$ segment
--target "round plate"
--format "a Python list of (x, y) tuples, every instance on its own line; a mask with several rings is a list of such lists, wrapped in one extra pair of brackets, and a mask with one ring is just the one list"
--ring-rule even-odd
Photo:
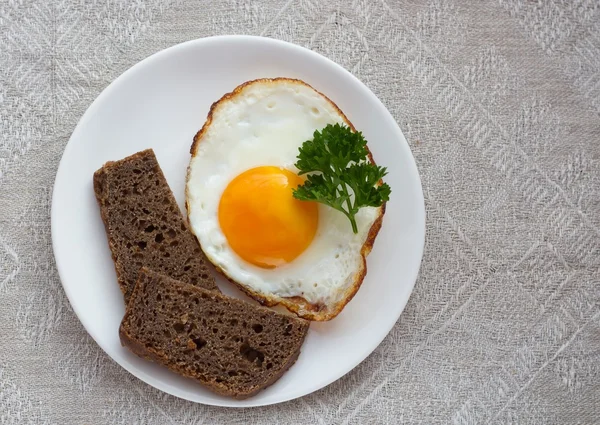
[[(103, 91), (81, 118), (64, 152), (56, 178), (52, 204), (52, 240), (58, 270), (66, 293), (75, 312), (88, 332), (108, 355), (136, 377), (163, 391), (191, 401), (220, 406), (254, 406), (278, 403), (311, 393), (335, 381), (354, 368), (376, 348), (391, 329), (401, 314), (413, 288), (419, 268), (424, 244), (424, 204), (420, 181), (415, 163), (403, 134), (390, 114), (370, 90), (342, 67), (312, 51), (281, 41), (251, 36), (222, 36), (191, 41), (164, 50), (133, 66)], [(211, 104), (243, 82), (257, 78), (278, 76), (297, 78), (305, 81), (332, 99), (365, 136), (377, 163), (388, 167), (389, 174), (385, 179), (393, 189), (379, 236), (368, 259), (368, 273), (360, 290), (339, 316), (330, 322), (312, 323), (298, 361), (278, 382), (250, 399), (239, 401), (214, 394), (192, 380), (180, 377), (165, 368), (137, 357), (121, 346), (117, 330), (124, 313), (124, 305), (92, 186), (92, 174), (108, 160), (117, 160), (146, 148), (153, 148), (181, 208), (184, 201), (184, 185), (192, 138), (203, 124)], [(242, 295), (220, 276), (217, 282), (226, 294)]]

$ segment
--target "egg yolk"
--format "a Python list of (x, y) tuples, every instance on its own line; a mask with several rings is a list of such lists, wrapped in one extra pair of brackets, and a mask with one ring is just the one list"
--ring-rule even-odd
[(220, 226), (232, 249), (244, 260), (263, 268), (273, 268), (290, 262), (300, 255), (310, 244), (316, 232), (318, 223), (318, 208), (316, 203), (296, 200), (292, 194), (292, 189), (305, 182), (300, 176), (288, 170), (273, 166), (262, 166), (245, 171), (232, 180), (221, 196), (218, 212)]

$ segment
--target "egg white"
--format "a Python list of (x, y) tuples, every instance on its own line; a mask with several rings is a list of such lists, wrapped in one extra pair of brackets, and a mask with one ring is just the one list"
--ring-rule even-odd
[(231, 249), (219, 225), (218, 210), (221, 195), (231, 180), (246, 170), (260, 166), (279, 166), (297, 172), (294, 166), (299, 148), (305, 140), (312, 139), (314, 131), (335, 123), (344, 123), (344, 117), (325, 97), (308, 86), (291, 80), (250, 83), (228, 100), (220, 102), (212, 112), (212, 120), (199, 139), (189, 167), (186, 190), (188, 214), (191, 226), (209, 260), (231, 279), (257, 293), (282, 297), (300, 296), (310, 303), (332, 305), (340, 299), (362, 266), (361, 249), (373, 224), (380, 213), (379, 208), (362, 208), (357, 215), (358, 234), (353, 234), (350, 222), (342, 213), (319, 203), (319, 223), (316, 235), (308, 248), (292, 262), (274, 269), (264, 269), (246, 262)]

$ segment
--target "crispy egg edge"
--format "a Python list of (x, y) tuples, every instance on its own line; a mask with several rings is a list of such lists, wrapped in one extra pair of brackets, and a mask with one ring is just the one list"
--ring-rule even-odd
[[(367, 272), (366, 258), (371, 251), (377, 235), (381, 227), (386, 208), (386, 202), (379, 209), (379, 213), (369, 230), (366, 240), (361, 249), (361, 266), (355, 275), (353, 281), (335, 303), (331, 305), (319, 304), (312, 304), (302, 297), (298, 296), (290, 297), (282, 297), (256, 292), (244, 285), (235, 281), (220, 268), (215, 265), (216, 270), (249, 296), (263, 305), (271, 307), (280, 304), (300, 317), (313, 321), (328, 321), (336, 317), (353, 298), (361, 286)], [(329, 98), (302, 80), (284, 77), (266, 78), (251, 80), (241, 84), (212, 104), (204, 124), (194, 137), (190, 150), (191, 158), (187, 170), (185, 192), (185, 205), (189, 224), (190, 207), (188, 203), (188, 186), (191, 170), (191, 161), (194, 157), (203, 136), (211, 124), (214, 114), (221, 105), (239, 95), (249, 86), (255, 84), (267, 84), (283, 82), (287, 82), (304, 85), (321, 95), (340, 115), (346, 124), (355, 132), (356, 129), (339, 107)], [(372, 154), (367, 145), (368, 156), (371, 163), (375, 164)], [(190, 229), (197, 239), (205, 255), (206, 255), (201, 243), (190, 224)]]

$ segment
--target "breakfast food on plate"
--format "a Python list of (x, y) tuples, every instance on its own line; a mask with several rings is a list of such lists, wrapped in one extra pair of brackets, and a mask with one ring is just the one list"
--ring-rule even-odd
[(196, 239), (190, 231), (187, 223), (178, 206), (152, 150), (149, 149), (115, 162), (108, 162), (94, 174), (94, 189), (101, 213), (115, 265), (118, 281), (127, 303), (135, 286), (140, 268), (144, 265), (173, 278), (212, 290), (218, 290)]
[[(274, 383), (297, 359), (310, 325), (306, 320), (329, 320), (338, 315), (358, 290), (366, 274), (366, 258), (380, 229), (391, 188), (382, 181), (387, 169), (376, 165), (363, 137), (333, 102), (302, 81), (279, 78), (250, 81), (238, 87), (212, 106), (206, 122), (193, 141), (186, 185), (186, 206), (191, 224), (184, 219), (151, 148), (118, 161), (107, 163), (94, 174), (93, 183), (117, 273), (117, 277), (126, 302), (126, 312), (119, 329), (121, 343), (139, 356), (155, 361), (184, 376), (192, 378), (217, 393), (243, 399)], [(302, 318), (287, 315), (221, 294), (206, 262), (207, 258), (230, 280), (255, 299), (269, 306), (282, 304)]]
[(153, 152), (149, 149), (115, 162), (109, 162), (94, 174), (94, 187), (116, 268), (119, 283), (126, 299), (127, 309), (119, 330), (120, 342), (137, 355), (161, 363), (181, 375), (195, 379), (217, 393), (242, 399), (251, 396), (277, 380), (297, 359), (309, 326), (307, 321), (278, 313), (263, 307), (222, 295), (217, 287), (194, 235), (190, 232)]
[(250, 303), (228, 297), (219, 293), (180, 282), (146, 269), (142, 269), (119, 330), (121, 342), (136, 354), (161, 364), (182, 375), (196, 380), (215, 392), (241, 399), (251, 396), (276, 381), (297, 359), (308, 328), (308, 322)]
[(186, 185), (186, 205), (191, 228), (208, 259), (229, 279), (251, 296), (267, 305), (281, 304), (302, 317), (312, 320), (328, 320), (336, 316), (359, 289), (366, 273), (366, 258), (380, 229), (390, 188), (380, 180), (386, 173), (385, 168), (376, 166), (362, 136), (332, 101), (302, 81), (283, 78), (250, 81), (241, 85), (212, 105), (205, 124), (194, 138)]

